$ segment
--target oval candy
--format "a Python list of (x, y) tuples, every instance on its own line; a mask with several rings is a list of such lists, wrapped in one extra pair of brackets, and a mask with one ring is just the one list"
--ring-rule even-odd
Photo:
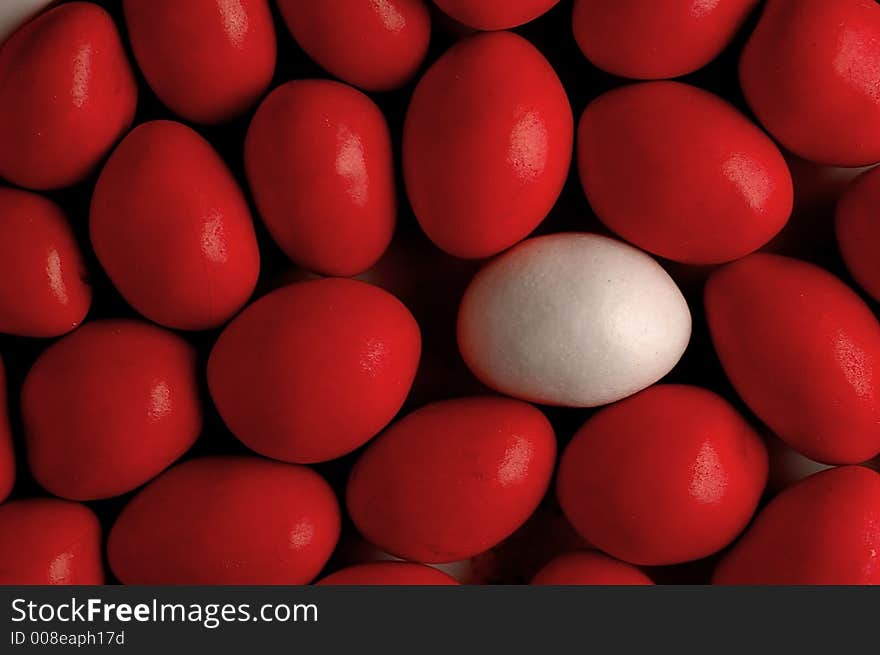
[(34, 498), (7, 502), (0, 506), (0, 585), (104, 585), (101, 526), (95, 515), (86, 505), (52, 498)]
[(128, 34), (136, 60), (153, 91), (173, 112), (189, 121), (212, 124), (228, 121), (240, 115), (253, 106), (266, 90), (274, 73), (276, 60), (276, 41), (271, 11), (268, 0), (135, 0), (124, 0), (123, 7)]
[(56, 337), (71, 331), (83, 321), (91, 305), (92, 292), (87, 280), (87, 271), (78, 243), (63, 211), (53, 202), (36, 194), (12, 188), (0, 187), (0, 311), (0, 332), (21, 336), (36, 337)]
[(743, 50), (739, 67), (740, 84), (746, 100), (760, 122), (785, 148), (806, 159), (825, 164), (850, 167), (880, 162), (880, 66), (880, 6), (873, 0), (769, 0), (757, 26)]
[(366, 539), (385, 551), (405, 559), (427, 563), (447, 563), (469, 558), (492, 548), (519, 528), (537, 507), (549, 484), (555, 461), (556, 443), (552, 427), (540, 411), (521, 401), (494, 397), (472, 397), (430, 403), (399, 420), (365, 450), (352, 470), (346, 491), (347, 506), (352, 520)]
[(712, 340), (725, 371), (740, 397), (775, 434), (810, 459), (829, 464), (851, 464), (865, 461), (880, 453), (880, 394), (876, 387), (880, 366), (880, 324), (867, 305), (835, 276), (810, 263), (776, 255), (754, 254), (715, 271), (706, 282), (705, 309)]
[(880, 169), (874, 168), (862, 174), (849, 185), (839, 200), (836, 211), (835, 228), (839, 248), (847, 268), (858, 284), (875, 300), (880, 302), (880, 225)]
[(109, 535), (107, 551), (111, 569), (124, 584), (203, 585), (307, 585), (320, 572), (335, 547), (340, 531), (339, 507), (333, 491), (320, 475), (308, 468), (250, 457), (217, 456), (195, 459), (175, 466), (140, 491), (121, 512)]
[(296, 41), (313, 60), (333, 75), (348, 83), (368, 91), (389, 91), (403, 86), (415, 75), (427, 53), (431, 30), (430, 14), (423, 0), (278, 0), (278, 5), (285, 23)]
[(396, 196), (391, 138), (386, 120), (375, 103), (362, 93), (346, 85), (328, 80), (296, 80), (275, 89), (259, 107), (249, 127), (245, 143), (245, 163), (248, 180), (261, 216), (274, 239), (286, 254), (301, 266), (325, 275), (352, 276), (363, 272), (377, 261), (391, 241), (396, 219)]
[(713, 584), (727, 585), (880, 585), (880, 569), (877, 565), (877, 553), (880, 547), (880, 474), (860, 466), (846, 466), (819, 472), (782, 491), (761, 511), (748, 531), (720, 561), (714, 573)]
[(288, 462), (311, 463), (331, 460), (353, 451), (377, 434), (399, 411), (411, 387), (419, 361), (421, 341), (418, 325), (405, 306), (389, 293), (362, 282), (329, 278), (293, 284), (268, 294), (244, 310), (219, 336), (208, 361), (208, 385), (215, 404), (226, 425), (246, 446), (263, 455)]
[(50, 10), (26, 24), (0, 47), (0, 158), (0, 176), (19, 186), (42, 190), (70, 186), (83, 180), (97, 167), (116, 141), (131, 126), (137, 102), (137, 86), (116, 27), (108, 13), (96, 4), (85, 2), (71, 2)]
[(742, 417), (720, 396), (699, 387), (680, 385), (657, 385), (594, 414), (578, 431), (562, 455), (557, 478), (557, 494), (563, 510), (575, 529), (591, 544), (618, 559), (641, 565), (667, 565), (699, 559), (720, 551), (737, 537), (752, 517), (766, 485), (769, 461), (763, 441)]
[(572, 155), (573, 120), (567, 96), (551, 65), (528, 41), (512, 33), (500, 32), (477, 35), (455, 44), (425, 73), (415, 90), (406, 115), (403, 137), (403, 172), (409, 200), (423, 230), (436, 245), (448, 253), (463, 258), (485, 258), (506, 249), (529, 234), (548, 215), (566, 180)]
[(499, 392), (536, 403), (588, 408), (609, 403), (630, 395), (658, 381), (675, 366), (688, 344), (692, 322), (686, 301), (669, 275), (649, 256), (621, 242), (596, 234), (562, 233), (527, 240), (489, 263), (475, 276), (462, 299), (458, 319), (458, 343), (465, 362), (482, 382)]
[(123, 297), (144, 316), (164, 326), (185, 330), (202, 330), (220, 326), (240, 310), (252, 293), (259, 273), (260, 257), (248, 203), (227, 166), (210, 144), (190, 128), (172, 121), (152, 121), (138, 126), (118, 146), (101, 172), (92, 199), (89, 220), (91, 241), (100, 262)]
[(662, 257), (689, 264), (716, 264), (739, 258), (769, 242), (787, 222), (793, 208), (793, 181), (781, 152), (767, 136), (729, 103), (701, 89), (676, 82), (651, 82), (617, 88), (597, 98), (585, 110), (578, 128), (578, 167), (583, 187), (591, 206), (601, 221), (618, 235), (637, 246)]
[(661, 2), (645, 2), (641, 0), (575, 0), (572, 22), (575, 38), (582, 52), (595, 66), (612, 74), (635, 79), (660, 79), (678, 77), (700, 69), (718, 56), (731, 41), (759, 0), (665, 0)]
[(131, 320), (103, 320), (90, 322), (46, 349), (30, 369), (22, 387), (21, 406), (28, 460), (34, 478), (53, 495), (76, 500), (92, 500), (112, 497), (133, 490), (168, 467), (194, 443), (202, 427), (202, 413), (197, 376), (195, 350), (180, 337), (150, 324)]

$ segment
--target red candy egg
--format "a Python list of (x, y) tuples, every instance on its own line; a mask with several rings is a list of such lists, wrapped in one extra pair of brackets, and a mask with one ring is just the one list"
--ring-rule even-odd
[(86, 279), (86, 268), (73, 232), (63, 211), (54, 203), (36, 194), (10, 188), (0, 188), (0, 292), (0, 332), (28, 337), (55, 337), (70, 331), (82, 322), (90, 308), (92, 293)]
[(254, 289), (259, 271), (259, 253), (249, 208), (243, 194), (226, 165), (209, 143), (188, 127), (171, 121), (155, 121), (143, 124), (131, 132), (115, 150), (98, 179), (90, 210), (90, 236), (99, 261), (126, 300), (145, 317), (166, 326), (190, 331), (221, 326), (245, 304)]
[(725, 371), (742, 399), (778, 436), (807, 457), (820, 462), (839, 464), (864, 462), (880, 452), (880, 394), (875, 383), (880, 371), (880, 324), (861, 299), (833, 275), (809, 263), (775, 255), (755, 254), (716, 271), (708, 280), (705, 292), (706, 312), (712, 340)]
[(409, 200), (423, 230), (438, 247), (463, 259), (492, 256), (524, 238), (544, 219), (559, 195), (568, 174), (572, 145), (573, 119), (565, 91), (548, 61), (526, 40), (509, 32), (476, 35), (453, 46), (429, 69), (415, 89), (404, 124), (403, 145), (403, 169)]
[(820, 472), (780, 492), (760, 514), (742, 538), (722, 559), (714, 574), (713, 583), (726, 585), (880, 585), (880, 569), (877, 565), (877, 554), (880, 548), (880, 475), (864, 467), (848, 466)]
[(8, 412), (6, 379), (5, 370), (2, 359), (0, 359), (0, 504), (7, 498), (13, 487), (16, 476), (16, 464)]
[(739, 71), (741, 86), (748, 104), (768, 131), (788, 149), (806, 159), (839, 166), (859, 166), (880, 161), (880, 8), (874, 0), (769, 0), (759, 23), (743, 51)]
[(835, 227), (839, 247), (846, 265), (853, 277), (875, 300), (880, 301), (880, 168), (875, 168), (859, 176), (847, 189), (842, 196), (837, 206)]
[(40, 498), (13, 501), (0, 505), (0, 585), (104, 585), (101, 529), (98, 519), (91, 510), (82, 504), (56, 499)]
[(556, 488), (562, 509), (576, 530), (592, 545), (615, 557), (638, 565), (666, 565), (703, 558), (722, 549), (743, 530), (753, 515), (767, 481), (768, 461), (765, 446), (749, 424), (722, 398), (702, 388), (680, 385), (658, 385), (595, 413), (576, 434), (561, 457)]
[(447, 574), (434, 568), (421, 564), (405, 562), (376, 562), (351, 566), (336, 572), (315, 583), (320, 586), (337, 585), (368, 585), (405, 586), (416, 585), (420, 586), (457, 585), (460, 583)]
[(125, 19), (134, 55), (150, 86), (164, 103), (174, 112), (188, 120), (200, 123), (220, 123), (234, 118), (253, 106), (267, 88), (274, 72), (276, 59), (276, 43), (271, 11), (267, 0), (124, 0)]
[(352, 520), (365, 538), (387, 552), (406, 559), (429, 563), (451, 562), (472, 557), (498, 544), (521, 526), (536, 509), (550, 482), (556, 453), (554, 431), (543, 414), (531, 405), (511, 399), (491, 397), (474, 397), (431, 403), (405, 417), (391, 427), (365, 451), (352, 470), (345, 497)]
[(639, 569), (632, 565), (615, 559), (595, 551), (581, 551), (563, 554), (553, 559), (540, 570), (531, 581), (531, 585), (567, 585), (616, 586), (621, 585), (630, 586), (653, 585), (653, 581)]
[(401, 408), (414, 379), (420, 355), (420, 333), (417, 323), (404, 305), (388, 292), (361, 282), (344, 279), (323, 279), (289, 285), (273, 292), (254, 303), (229, 324), (216, 342), (208, 363), (208, 383), (213, 400), (228, 427), (246, 446), (261, 454), (288, 462), (311, 463), (332, 460), (356, 449), (384, 428)]
[(518, 26), (532, 21), (545, 13), (558, 4), (559, 0), (434, 0), (435, 4), (446, 14), (461, 23), (479, 30), (502, 30)]
[(37, 360), (24, 381), (21, 401), (28, 459), (34, 478), (51, 493), (65, 498), (87, 500), (112, 497), (134, 489), (162, 471), (190, 447), (201, 430), (202, 420), (194, 349), (178, 336), (149, 324), (127, 320), (92, 321), (49, 347)]
[(147, 486), (123, 509), (110, 533), (107, 549), (110, 567), (123, 584), (206, 585), (301, 585), (310, 582), (324, 566), (336, 544), (340, 529), (339, 507), (333, 491), (321, 476), (308, 468), (250, 457), (204, 457), (175, 466)]
[(328, 80), (300, 80), (283, 85), (271, 93), (259, 108), (249, 128), (245, 144), (245, 160), (247, 176), (261, 215), (272, 236), (290, 258), (308, 269), (327, 275), (351, 276), (361, 273), (376, 262), (389, 245), (395, 225), (396, 201), (391, 140), (387, 123), (379, 108), (366, 96), (349, 86)]
[(768, 242), (787, 222), (793, 206), (792, 179), (782, 155), (771, 140), (727, 102), (703, 90), (675, 82), (653, 82), (622, 87), (602, 95), (586, 108), (578, 128), (578, 164), (582, 184), (592, 208), (606, 226), (633, 244), (668, 259), (691, 264), (719, 263), (742, 257)]
[(682, 76), (703, 67), (720, 54), (733, 38), (750, 12), (755, 8), (760, 0), (664, 0), (660, 2), (646, 2), (642, 0), (576, 0), (573, 13), (573, 31), (578, 44), (586, 57), (596, 66), (615, 75), (639, 79), (660, 79)]
[(368, 91), (388, 91), (404, 85), (414, 76), (428, 50), (431, 27), (430, 15), (423, 0), (278, 0), (279, 9), (288, 28), (296, 41), (311, 58), (330, 73), (344, 81)]
[(37, 189), (64, 187), (81, 181), (93, 171), (133, 120), (137, 98), (137, 87), (115, 24), (105, 10), (89, 2), (72, 2), (53, 9), (25, 25), (4, 43), (0, 49), (0, 175), (16, 185)]

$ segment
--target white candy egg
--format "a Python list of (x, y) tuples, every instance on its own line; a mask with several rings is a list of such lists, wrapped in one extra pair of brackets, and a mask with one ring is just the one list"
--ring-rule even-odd
[(682, 356), (691, 335), (690, 309), (675, 283), (657, 262), (643, 252), (617, 240), (588, 233), (562, 233), (526, 240), (489, 263), (476, 275), (464, 295), (458, 317), (458, 342), (463, 357), (476, 376), (492, 389), (514, 397), (543, 404), (577, 407), (592, 407), (614, 402), (648, 387), (668, 373)]
[(22, 24), (28, 19), (34, 16), (41, 10), (52, 4), (56, 0), (0, 0), (0, 45)]

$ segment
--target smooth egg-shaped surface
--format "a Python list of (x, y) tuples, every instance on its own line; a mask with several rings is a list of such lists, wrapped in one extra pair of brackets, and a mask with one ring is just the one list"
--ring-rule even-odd
[(774, 433), (805, 456), (821, 463), (849, 464), (862, 463), (880, 453), (880, 393), (877, 388), (880, 365), (880, 323), (860, 297), (831, 273), (810, 263), (777, 255), (755, 254), (716, 270), (708, 279), (705, 290), (705, 308), (712, 341), (726, 373), (741, 398)]
[(577, 152), (580, 178), (588, 199), (597, 216), (611, 230), (633, 244), (662, 257), (689, 264), (716, 264), (739, 258), (769, 242), (787, 222), (793, 207), (792, 177), (779, 149), (762, 131), (725, 100), (700, 89), (676, 82), (652, 82), (621, 87), (606, 93), (589, 104), (579, 123)]
[(51, 498), (33, 498), (11, 501), (0, 505), (0, 585), (104, 585), (102, 547), (102, 531), (97, 516), (83, 504)]
[(245, 165), (250, 187), (261, 216), (273, 238), (287, 255), (299, 265), (325, 275), (352, 276), (363, 272), (375, 263), (388, 247), (394, 231), (396, 216), (396, 196), (391, 138), (387, 123), (380, 109), (370, 98), (350, 86), (329, 80), (296, 80), (275, 89), (260, 106), (249, 127), (245, 143)]
[(572, 21), (575, 38), (584, 55), (596, 66), (612, 74), (635, 79), (661, 79), (682, 76), (703, 67), (720, 54), (731, 41), (759, 0), (665, 0), (661, 2), (646, 2), (642, 0), (575, 0)]
[(416, 86), (406, 115), (403, 137), (403, 172), (409, 200), (423, 230), (436, 245), (448, 253), (463, 258), (479, 258), (494, 255), (529, 235), (548, 214), (565, 183), (571, 159), (573, 128), (571, 108), (559, 78), (542, 54), (521, 36), (506, 32), (480, 34), (457, 43), (435, 62)]
[(88, 2), (71, 2), (52, 9), (29, 22), (13, 34), (0, 49), (0, 176), (19, 186), (34, 189), (53, 189), (72, 185), (83, 180), (96, 168), (116, 141), (128, 128), (133, 120), (137, 101), (137, 86), (118, 31), (110, 15), (98, 5)]
[(561, 507), (576, 530), (592, 545), (615, 557), (638, 565), (668, 565), (702, 558), (724, 549), (745, 528), (755, 511), (768, 479), (768, 457), (764, 444), (756, 432), (722, 397), (702, 388), (683, 385), (657, 385), (594, 414), (576, 434), (561, 456), (557, 481), (557, 493)]
[(880, 569), (877, 565), (877, 554), (880, 549), (880, 475), (869, 469), (857, 466), (846, 466), (819, 472), (781, 491), (759, 514), (744, 536), (723, 556), (714, 573), (713, 584), (735, 585), (880, 585)]
[(317, 63), (331, 74), (348, 83), (368, 91), (388, 91), (401, 87), (414, 77), (427, 53), (431, 31), (430, 14), (424, 0), (285, 0), (278, 0), (278, 7), (289, 30), (302, 49)]
[(53, 344), (40, 355), (25, 378), (20, 400), (28, 461), (34, 478), (53, 495), (76, 500), (92, 500), (112, 497), (133, 490), (162, 471), (189, 449), (201, 431), (202, 413), (195, 349), (180, 337), (154, 325), (132, 320), (103, 320), (90, 322)]
[(365, 450), (352, 470), (346, 492), (348, 512), (364, 538), (385, 551), (405, 559), (427, 563), (455, 562), (482, 553), (508, 537), (531, 516), (548, 488), (555, 461), (556, 443), (552, 426), (537, 408), (513, 399), (493, 397), (470, 397), (430, 403), (399, 420)]
[(768, 0), (758, 24), (742, 52), (739, 68), (740, 85), (747, 102), (760, 122), (785, 148), (806, 159), (824, 164), (853, 167), (880, 162), (880, 54), (880, 6), (873, 0)]
[(309, 583), (322, 569), (336, 545), (340, 529), (339, 507), (332, 489), (320, 475), (308, 468), (250, 457), (218, 456), (194, 459), (175, 466), (140, 491), (121, 512), (109, 535), (107, 551), (112, 572), (125, 584), (216, 585), (300, 585)]
[(85, 263), (72, 229), (62, 209), (51, 201), (37, 194), (12, 188), (0, 187), (0, 311), (0, 332), (27, 337), (56, 337), (73, 330), (83, 321), (91, 305), (92, 291), (88, 283)]
[(835, 226), (838, 245), (847, 268), (858, 284), (875, 300), (880, 302), (880, 210), (880, 169), (874, 168), (862, 174), (851, 183), (841, 197), (837, 205)]
[(287, 285), (261, 298), (236, 317), (218, 338), (208, 362), (208, 385), (216, 407), (231, 431), (248, 447), (265, 456), (296, 463), (313, 463), (334, 459), (355, 450), (384, 428), (401, 408), (413, 382), (420, 358), (421, 340), (418, 324), (405, 306), (388, 292), (362, 282), (335, 277)]
[(241, 309), (255, 288), (260, 266), (260, 257), (250, 211), (244, 194), (219, 154), (197, 132), (182, 124), (164, 120), (145, 123), (130, 132), (113, 153), (101, 173), (92, 198), (89, 220), (91, 242), (103, 267), (124, 298), (144, 316), (164, 326), (185, 330), (202, 330), (220, 326)]
[(242, 114), (257, 102), (270, 83), (276, 65), (276, 40), (269, 0), (124, 0), (123, 5), (128, 35), (137, 62), (154, 92), (176, 114), (190, 121), (213, 124), (230, 120)]
[(599, 235), (584, 233), (563, 233), (529, 239), (487, 264), (474, 278), (463, 297), (458, 316), (458, 340), (461, 353), (473, 373), (488, 386), (504, 394), (543, 404), (582, 407), (605, 405), (630, 395), (663, 378), (681, 358), (691, 336), (691, 315), (684, 297), (669, 275), (650, 256), (622, 242)]

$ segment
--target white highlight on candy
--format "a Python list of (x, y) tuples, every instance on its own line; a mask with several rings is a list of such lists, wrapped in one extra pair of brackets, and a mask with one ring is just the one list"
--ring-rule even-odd
[(542, 404), (578, 407), (601, 406), (626, 397), (646, 388), (667, 374), (682, 356), (691, 336), (691, 316), (687, 303), (673, 280), (652, 257), (622, 242), (599, 235), (583, 233), (564, 233), (529, 239), (493, 260), (477, 274), (464, 295), (459, 314), (458, 334), (460, 351), (471, 370), (488, 386), (507, 395)]
[(219, 0), (217, 7), (221, 15), (226, 33), (233, 44), (239, 48), (243, 48), (248, 33), (249, 27), (248, 14), (240, 0)]

